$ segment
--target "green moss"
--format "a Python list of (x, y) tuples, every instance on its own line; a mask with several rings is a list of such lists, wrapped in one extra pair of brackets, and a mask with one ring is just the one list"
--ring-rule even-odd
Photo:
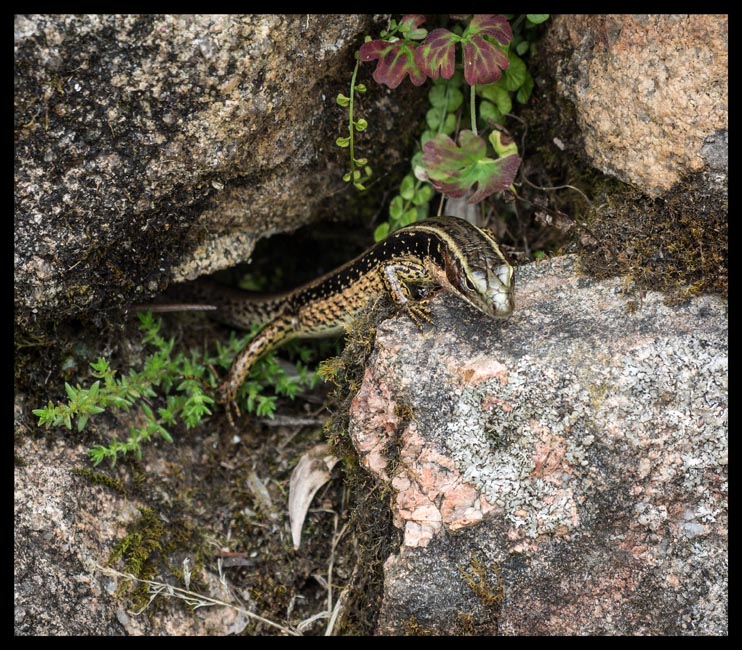
[(687, 180), (660, 199), (650, 199), (628, 185), (614, 184), (611, 193), (598, 187), (599, 206), (590, 213), (587, 224), (593, 236), (581, 240), (580, 256), (581, 266), (586, 272), (598, 278), (619, 275), (626, 276), (626, 289), (650, 289), (668, 293), (668, 302), (679, 302), (700, 293), (728, 294), (728, 208), (726, 200), (717, 194), (708, 194), (704, 189), (705, 179), (700, 174)]
[(105, 474), (101, 472), (95, 471), (89, 468), (77, 468), (70, 470), (72, 474), (79, 476), (87, 480), (94, 485), (99, 485), (110, 489), (125, 497), (128, 496), (128, 491), (121, 481)]
[(351, 403), (361, 385), (366, 362), (373, 349), (377, 323), (394, 312), (390, 301), (382, 300), (355, 321), (347, 335), (344, 350), (340, 357), (325, 364), (326, 374), (335, 387), (329, 399), (332, 416), (325, 426), (324, 434), (342, 461), (346, 488), (352, 501), (350, 529), (355, 541), (355, 574), (348, 587), (350, 591), (346, 609), (336, 628), (337, 633), (345, 635), (367, 635), (373, 633), (383, 597), (383, 562), (400, 546), (401, 532), (392, 524), (390, 501), (393, 497), (393, 491), (389, 485), (379, 483), (375, 477), (361, 467), (358, 457), (348, 435)]
[[(496, 627), (499, 620), (501, 607), (504, 596), (504, 583), (501, 570), (497, 564), (493, 564), (489, 571), (482, 561), (477, 556), (472, 556), (468, 568), (459, 567), (461, 576), (483, 606), (490, 611)], [(465, 627), (473, 628), (473, 619), (465, 617), (461, 620)], [(495, 629), (492, 633), (496, 633)]]
[(420, 624), (414, 616), (410, 616), (404, 624), (402, 630), (403, 636), (433, 636), (433, 632), (431, 630)]
[[(137, 507), (141, 516), (128, 527), (127, 534), (114, 545), (107, 561), (109, 567), (122, 561), (124, 572), (129, 573), (142, 580), (153, 580), (159, 576), (170, 575), (182, 583), (184, 579), (182, 560), (176, 563), (175, 558), (188, 557), (192, 562), (190, 581), (192, 589), (204, 588), (204, 584), (200, 576), (204, 566), (205, 553), (201, 536), (192, 523), (179, 518), (168, 518), (167, 521), (151, 507)], [(139, 582), (133, 585), (131, 597), (134, 607), (143, 608), (150, 601), (147, 584)], [(122, 596), (131, 585), (123, 581), (116, 595)]]

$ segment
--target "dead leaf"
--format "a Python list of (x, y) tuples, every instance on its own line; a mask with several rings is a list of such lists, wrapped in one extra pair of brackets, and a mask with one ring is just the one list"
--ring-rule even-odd
[(289, 517), (294, 551), (299, 549), (301, 538), (301, 534), (305, 518), (313, 497), (322, 485), (329, 481), (332, 469), (339, 460), (331, 451), (328, 444), (320, 444), (303, 454), (292, 473), (289, 485)]

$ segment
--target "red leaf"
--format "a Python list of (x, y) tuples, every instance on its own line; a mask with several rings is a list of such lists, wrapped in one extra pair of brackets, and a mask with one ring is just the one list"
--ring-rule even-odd
[(406, 38), (416, 40), (423, 39), (427, 34), (427, 30), (418, 27), (426, 21), (425, 16), (414, 14), (407, 14), (402, 17), (399, 24), (399, 30)]
[(503, 70), (509, 66), (509, 57), (495, 45), (478, 36), (474, 36), (463, 43), (464, 74), (466, 82), (470, 85), (479, 84), (488, 84), (497, 81), (502, 75)]
[[(494, 192), (506, 190), (512, 184), (520, 164), (520, 157), (514, 153), (494, 159), (486, 157), (487, 150), (485, 141), (471, 131), (465, 130), (460, 133), (458, 146), (449, 136), (441, 134), (427, 141), (423, 147), (423, 165), (428, 179), (435, 188), (449, 196), (459, 198), (471, 194), (466, 202), (471, 204), (479, 202)], [(475, 185), (477, 190), (471, 193)]]
[(421, 46), (415, 49), (415, 62), (421, 71), (432, 79), (437, 80), (441, 76), (446, 79), (450, 79), (454, 75), (455, 65), (455, 45), (461, 38), (447, 29), (440, 28), (430, 32)]
[(391, 42), (380, 40), (374, 40), (363, 44), (360, 49), (360, 59), (365, 62), (378, 59), (377, 66), (372, 76), (377, 83), (384, 84), (391, 88), (395, 88), (404, 80), (405, 75), (409, 75), (411, 82), (417, 86), (422, 85), (426, 79), (425, 74), (419, 70), (415, 62), (414, 52), (415, 47), (400, 40)]
[(505, 17), (501, 15), (482, 15), (480, 14), (473, 17), (468, 27), (468, 32), (473, 35), (480, 34), (485, 34), (494, 38), (502, 45), (506, 45), (512, 40), (513, 36), (511, 26)]
[(497, 46), (482, 37), (486, 35), (493, 38), (504, 46), (512, 40), (512, 30), (506, 18), (501, 15), (480, 14), (473, 17), (469, 25), (462, 36), (465, 81), (470, 85), (494, 83), (502, 76), (502, 71), (509, 66), (508, 56)]

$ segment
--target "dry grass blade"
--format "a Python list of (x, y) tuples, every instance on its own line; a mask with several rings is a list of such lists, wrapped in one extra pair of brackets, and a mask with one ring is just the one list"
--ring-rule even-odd
[(161, 582), (138, 578), (131, 574), (123, 573), (107, 567), (95, 567), (103, 574), (145, 584), (149, 587), (150, 599), (147, 605), (140, 611), (132, 614), (136, 616), (140, 614), (159, 596), (173, 597), (184, 601), (194, 609), (201, 607), (217, 605), (232, 608), (253, 620), (278, 629), (286, 634), (293, 636), (301, 636), (300, 632), (270, 620), (239, 606), (217, 599)]

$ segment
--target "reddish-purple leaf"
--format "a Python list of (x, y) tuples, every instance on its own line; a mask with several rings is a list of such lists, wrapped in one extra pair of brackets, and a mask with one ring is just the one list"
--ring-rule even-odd
[(509, 66), (509, 57), (495, 45), (478, 36), (474, 36), (463, 43), (464, 76), (468, 85), (481, 84), (488, 84), (497, 81), (502, 75), (503, 70)]
[(425, 16), (414, 14), (407, 14), (402, 17), (399, 24), (399, 30), (407, 39), (419, 40), (423, 38), (427, 35), (427, 30), (418, 27), (426, 21)]
[(505, 17), (501, 15), (474, 15), (467, 29), (468, 33), (474, 35), (481, 34), (485, 34), (494, 38), (502, 45), (506, 45), (512, 40), (513, 36), (511, 26)]
[(504, 46), (512, 40), (512, 29), (503, 15), (480, 15), (474, 16), (461, 38), (463, 46), (464, 73), (466, 82), (470, 85), (479, 84), (488, 84), (497, 81), (502, 75), (502, 71), (509, 66), (508, 56), (497, 46), (482, 37), (486, 35), (493, 38)]
[(423, 144), (423, 166), (431, 183), (438, 190), (457, 199), (469, 194), (476, 184), (476, 188), (466, 202), (473, 204), (481, 201), (492, 193), (505, 190), (512, 184), (520, 164), (520, 157), (515, 153), (494, 159), (487, 157), (486, 141), (468, 129), (460, 132), (458, 145), (448, 136), (441, 134)]
[(365, 62), (378, 59), (377, 66), (372, 76), (377, 83), (384, 84), (391, 88), (395, 88), (404, 80), (405, 75), (409, 75), (411, 82), (417, 86), (422, 85), (426, 79), (425, 74), (421, 72), (415, 62), (414, 52), (415, 47), (400, 40), (391, 42), (380, 40), (373, 40), (362, 45), (359, 53), (361, 61)]
[(460, 37), (446, 29), (440, 28), (430, 32), (423, 43), (415, 51), (415, 61), (419, 69), (433, 80), (437, 80), (441, 76), (446, 79), (450, 79), (453, 75), (455, 70), (455, 44), (460, 41)]

